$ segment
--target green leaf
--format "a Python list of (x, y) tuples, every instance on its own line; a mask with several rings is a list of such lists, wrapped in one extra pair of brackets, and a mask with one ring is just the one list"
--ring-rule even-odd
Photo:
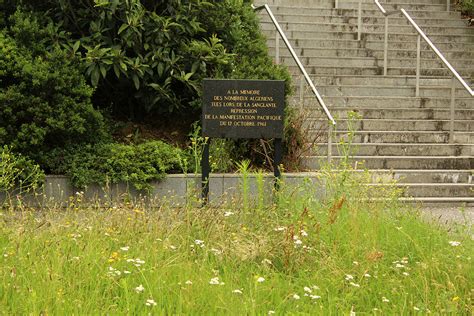
[(102, 65), (99, 66), (100, 70), (101, 73), (103, 78), (107, 77), (106, 76), (107, 71), (105, 67)]
[(120, 78), (120, 70), (118, 66), (114, 64), (113, 68), (114, 70), (114, 72), (117, 78)]
[(132, 79), (134, 83), (136, 89), (139, 90), (140, 86), (140, 84), (139, 77), (135, 74), (133, 74), (132, 77)]
[(100, 76), (99, 67), (96, 65), (92, 71), (91, 74), (91, 80), (92, 86), (96, 87), (98, 84), (98, 83)]
[(119, 35), (130, 26), (127, 24), (122, 24), (118, 31), (118, 35)]
[(76, 53), (79, 48), (81, 43), (80, 41), (76, 41), (73, 46), (73, 53)]

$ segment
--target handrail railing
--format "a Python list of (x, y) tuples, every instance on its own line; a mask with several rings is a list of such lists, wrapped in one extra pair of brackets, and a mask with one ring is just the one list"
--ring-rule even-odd
[[(336, 123), (334, 119), (321, 96), (300, 60), (293, 48), (287, 37), (283, 31), (281, 27), (270, 8), (267, 4), (259, 6), (252, 5), (250, 6), (256, 11), (260, 10), (265, 9), (272, 21), (274, 25), (289, 51), (297, 65), (311, 89), (317, 100), (321, 108), (322, 108), (330, 123), (329, 125), (328, 146), (328, 160), (331, 160), (332, 146), (332, 132)], [(277, 61), (279, 58), (279, 44), (277, 40), (276, 47), (276, 55)], [(302, 91), (302, 85), (303, 81), (301, 81), (300, 90), (300, 98)], [(277, 37), (278, 40), (278, 34)]]
[[(417, 50), (416, 73), (416, 89), (415, 96), (419, 98), (420, 84), (421, 47), (421, 37), (425, 41), (440, 59), (453, 75), (453, 79), (451, 85), (451, 100), (450, 123), (450, 143), (454, 142), (454, 127), (455, 105), (455, 97), (456, 91), (454, 79), (457, 79), (465, 89), (472, 96), (474, 96), (474, 91), (466, 82), (454, 68), (424, 32), (407, 12), (406, 10), (402, 8), (398, 10), (389, 12), (385, 10), (378, 0), (374, 0), (375, 5), (379, 8), (380, 12), (385, 16), (384, 53), (384, 68), (383, 75), (387, 76), (388, 60), (388, 17), (393, 14), (400, 13), (405, 17), (418, 34), (417, 39)], [(448, 0), (447, 9), (449, 12), (449, 7), (450, 1)]]

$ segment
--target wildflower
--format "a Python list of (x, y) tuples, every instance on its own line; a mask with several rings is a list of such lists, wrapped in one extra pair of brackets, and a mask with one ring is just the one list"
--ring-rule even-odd
[(365, 272), (364, 277), (369, 278), (371, 277), (371, 275), (367, 273), (366, 274)]
[(232, 293), (237, 294), (242, 294), (242, 291), (238, 289), (236, 289), (232, 291)]
[(280, 226), (281, 227), (276, 227), (274, 230), (274, 231), (281, 232), (286, 230), (288, 228), (284, 227)]
[(124, 270), (123, 273), (126, 274), (131, 274), (131, 272), (127, 270)]
[(117, 252), (112, 252), (112, 255), (111, 253), (109, 260), (108, 258), (108, 262), (112, 262), (120, 260), (119, 259), (119, 253)]
[(175, 246), (171, 245), (168, 247), (172, 250), (176, 250), (178, 248)]
[(265, 280), (266, 279), (262, 277), (258, 277), (256, 281), (259, 283), (263, 283)]
[(211, 278), (211, 281), (210, 279), (209, 284), (214, 285), (218, 285), (221, 284), (221, 285), (225, 284), (220, 282), (218, 277), (213, 277), (215, 278)]
[(314, 295), (309, 295), (309, 297), (313, 300), (320, 299), (321, 297), (322, 296)]
[(387, 303), (391, 301), (385, 297), (382, 297), (382, 302)]
[(417, 311), (421, 310), (417, 307), (415, 306), (414, 306), (414, 310)]
[(351, 316), (355, 316), (356, 314), (355, 310), (354, 312), (354, 308), (352, 305), (351, 310), (349, 315)]
[(265, 258), (265, 259), (262, 260), (262, 263), (265, 264), (272, 265), (272, 264), (271, 260)]
[(353, 280), (354, 278), (352, 275), (346, 274), (345, 279), (347, 281)]
[(401, 273), (405, 276), (409, 276), (409, 274), (410, 273), (406, 272)]
[(120, 250), (124, 251), (128, 251), (129, 250), (129, 246), (124, 246), (126, 247), (121, 247)]
[(308, 233), (306, 231), (302, 230), (300, 232), (303, 237), (307, 237), (308, 235)]
[(352, 282), (350, 282), (350, 284), (351, 286), (359, 288), (360, 286), (360, 284)]
[(355, 261), (353, 261), (354, 266), (355, 265), (359, 265), (359, 262)]
[(300, 298), (300, 296), (299, 295), (295, 293), (296, 294), (293, 294), (292, 298), (296, 300), (299, 300)]
[(222, 253), (222, 251), (218, 249), (212, 248), (211, 251), (216, 255), (221, 255)]
[(397, 268), (403, 268), (406, 267), (402, 264), (397, 263), (395, 266)]
[(139, 286), (135, 288), (135, 291), (138, 293), (140, 293), (144, 291), (145, 289), (141, 283)]
[(145, 305), (150, 306), (155, 306), (158, 304), (152, 299), (147, 299), (147, 300), (145, 304)]
[(184, 283), (187, 285), (191, 285), (194, 283), (190, 280), (188, 280)]
[(451, 299), (453, 300), (451, 301), (456, 302), (460, 300), (460, 297), (458, 296), (456, 296)]
[(454, 247), (456, 247), (460, 245), (462, 243), (458, 241), (449, 241), (449, 244)]
[(200, 246), (201, 248), (204, 247), (204, 241), (198, 239), (194, 241), (196, 245)]
[(304, 287), (304, 291), (308, 293), (312, 293), (312, 289), (309, 287)]
[(224, 213), (224, 217), (228, 217), (234, 214), (233, 212), (229, 211), (228, 211)]
[(269, 312), (268, 310), (268, 315), (276, 314), (275, 313), (275, 311), (271, 310)]
[(298, 239), (294, 241), (294, 244), (297, 245), (301, 245), (302, 243), (302, 241)]

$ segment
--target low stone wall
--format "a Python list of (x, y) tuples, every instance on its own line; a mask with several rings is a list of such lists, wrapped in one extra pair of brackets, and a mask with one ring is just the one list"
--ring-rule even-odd
[[(83, 202), (113, 203), (128, 200), (135, 201), (139, 200), (155, 202), (159, 204), (168, 203), (179, 206), (192, 200), (197, 201), (201, 195), (201, 174), (177, 174), (168, 176), (160, 181), (150, 183), (152, 187), (151, 192), (138, 191), (131, 185), (124, 183), (114, 184), (104, 187), (92, 185), (82, 189), (75, 188), (66, 176), (46, 176), (44, 187), (34, 193), (22, 194), (16, 190), (10, 194), (0, 193), (0, 202), (7, 199), (16, 200), (19, 195), (23, 203), (34, 205), (54, 204), (64, 206), (80, 197)], [(242, 199), (244, 177), (239, 174), (211, 174), (209, 181), (209, 199), (211, 203), (222, 203)], [(247, 198), (256, 200), (260, 194), (267, 201), (272, 200), (275, 180), (272, 174), (262, 174), (260, 182), (264, 185), (259, 185), (259, 181), (254, 173), (247, 176)], [(321, 186), (316, 186), (317, 178), (316, 173), (283, 174), (281, 189), (286, 190), (307, 190), (310, 186), (319, 194), (323, 191)]]

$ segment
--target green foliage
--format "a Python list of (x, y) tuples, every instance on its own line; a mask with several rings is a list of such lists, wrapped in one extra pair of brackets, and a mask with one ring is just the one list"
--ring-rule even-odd
[(459, 4), (462, 12), (469, 15), (473, 15), (474, 13), (474, 0), (459, 0)]
[[(34, 21), (30, 21), (31, 30), (30, 35), (35, 34), (39, 37), (22, 37), (18, 30), (18, 42), (4, 32), (0, 32), (0, 105), (0, 145), (9, 144), (15, 151), (20, 152), (41, 162), (43, 154), (54, 148), (65, 146), (69, 144), (92, 143), (105, 137), (104, 124), (101, 114), (93, 108), (90, 99), (93, 91), (86, 83), (78, 68), (77, 62), (61, 51), (56, 49), (39, 51), (41, 46), (37, 42), (31, 43), (36, 47), (32, 52), (21, 45), (22, 41), (35, 41), (41, 37), (38, 33), (34, 33), (35, 26)], [(16, 25), (20, 30), (26, 27)]]
[(152, 141), (136, 145), (129, 145), (110, 143), (84, 146), (80, 148), (71, 148), (64, 152), (65, 158), (62, 168), (56, 171), (61, 171), (68, 175), (75, 186), (81, 188), (94, 183), (99, 184), (104, 186), (109, 184), (123, 182), (129, 183), (139, 190), (145, 190), (150, 188), (150, 181), (163, 179), (166, 173), (182, 171), (181, 166), (183, 160), (189, 161), (189, 156), (182, 150), (160, 141)]
[(0, 192), (9, 193), (13, 193), (16, 189), (20, 192), (27, 192), (34, 190), (42, 185), (44, 178), (44, 174), (40, 167), (29, 159), (21, 155), (13, 153), (8, 146), (1, 147), (0, 156)]

